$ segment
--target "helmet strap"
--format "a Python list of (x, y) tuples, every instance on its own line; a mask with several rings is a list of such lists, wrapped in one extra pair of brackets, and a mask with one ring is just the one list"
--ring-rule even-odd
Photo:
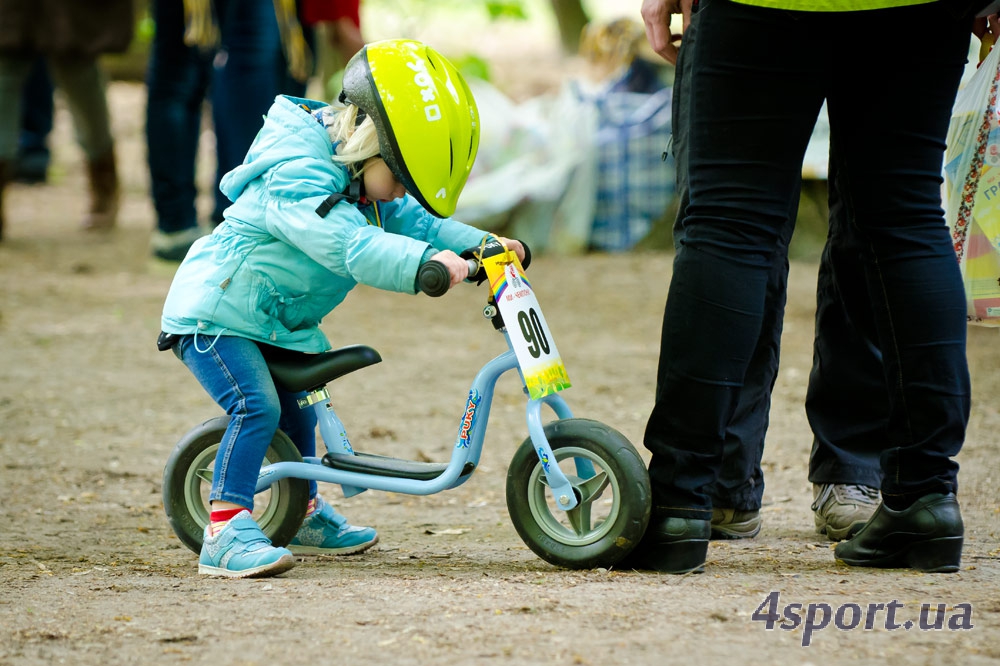
[(353, 178), (342, 192), (332, 194), (325, 199), (317, 208), (315, 212), (322, 218), (326, 217), (332, 209), (336, 203), (345, 200), (352, 204), (357, 204), (361, 202), (364, 197), (364, 187), (362, 178)]
[(359, 175), (352, 179), (346, 190), (349, 198), (357, 202), (365, 200), (366, 196), (363, 178)]

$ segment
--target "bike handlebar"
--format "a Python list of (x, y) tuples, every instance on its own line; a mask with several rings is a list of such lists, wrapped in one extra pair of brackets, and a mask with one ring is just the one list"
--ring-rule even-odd
[[(436, 260), (430, 260), (421, 265), (417, 274), (417, 280), (420, 290), (427, 295), (433, 297), (440, 297), (449, 291), (451, 280), (450, 274), (446, 265)], [(468, 275), (473, 276), (479, 269), (479, 263), (473, 259), (467, 259)]]
[[(417, 275), (417, 287), (424, 293), (432, 297), (438, 297), (444, 295), (450, 288), (450, 273), (444, 264), (435, 260), (430, 260), (419, 267)], [(483, 248), (476, 246), (463, 251), (460, 256), (466, 260), (468, 265), (468, 275), (464, 280), (477, 280), (479, 284), (485, 279), (479, 253)], [(501, 251), (506, 251), (505, 246), (500, 242), (495, 240), (485, 245), (485, 249), (488, 253), (483, 256), (493, 256)], [(526, 243), (520, 241), (524, 251), (525, 259), (521, 262), (523, 268), (527, 269), (531, 261), (531, 253)]]

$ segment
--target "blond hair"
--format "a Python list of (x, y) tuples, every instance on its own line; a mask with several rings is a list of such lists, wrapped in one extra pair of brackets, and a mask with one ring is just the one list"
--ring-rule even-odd
[(346, 165), (352, 173), (352, 177), (356, 177), (363, 172), (365, 162), (372, 157), (380, 155), (381, 151), (376, 129), (371, 117), (364, 117), (359, 125), (357, 121), (359, 108), (352, 103), (341, 108), (329, 107), (323, 108), (323, 123), (331, 140), (337, 146), (332, 160)]

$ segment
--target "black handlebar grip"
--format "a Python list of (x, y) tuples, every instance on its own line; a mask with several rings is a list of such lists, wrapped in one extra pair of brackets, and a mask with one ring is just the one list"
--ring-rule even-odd
[(421, 291), (431, 297), (439, 297), (445, 294), (450, 289), (451, 277), (447, 267), (442, 263), (435, 260), (430, 260), (421, 265), (417, 274), (417, 282)]

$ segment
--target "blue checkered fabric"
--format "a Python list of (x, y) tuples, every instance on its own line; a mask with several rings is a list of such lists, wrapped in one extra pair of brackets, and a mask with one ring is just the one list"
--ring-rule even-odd
[(654, 220), (662, 217), (675, 195), (676, 183), (674, 162), (668, 150), (671, 127), (672, 88), (667, 87), (652, 93), (619, 91), (612, 89), (593, 100), (598, 112), (597, 152), (598, 168), (595, 216), (590, 241), (592, 249), (603, 251), (624, 251), (630, 249), (647, 235)]

